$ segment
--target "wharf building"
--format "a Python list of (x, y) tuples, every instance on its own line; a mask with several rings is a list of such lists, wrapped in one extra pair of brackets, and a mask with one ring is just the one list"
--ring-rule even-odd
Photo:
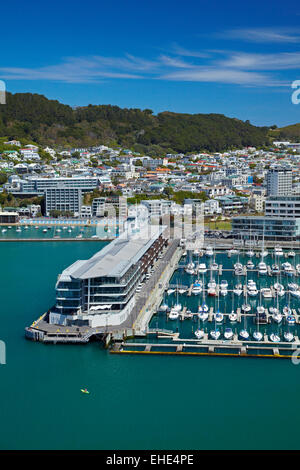
[(136, 228), (125, 232), (101, 250), (88, 260), (79, 260), (67, 268), (59, 275), (56, 285), (56, 304), (49, 312), (49, 324), (100, 327), (120, 325), (129, 317), (135, 305), (135, 293), (137, 285), (145, 278), (147, 272), (154, 263), (163, 249), (168, 243), (166, 227), (146, 225), (143, 229)]

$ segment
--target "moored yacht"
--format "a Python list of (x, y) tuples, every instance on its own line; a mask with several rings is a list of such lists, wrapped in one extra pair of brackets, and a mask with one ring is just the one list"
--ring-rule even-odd
[(230, 313), (228, 317), (229, 317), (229, 321), (232, 323), (236, 322), (237, 320), (237, 314), (233, 309), (231, 313)]
[(293, 334), (290, 332), (288, 331), (284, 333), (284, 339), (289, 342), (295, 341), (293, 340), (295, 339)]
[(268, 270), (267, 272), (267, 266), (265, 262), (261, 261), (258, 265), (258, 272), (260, 275), (264, 275), (267, 274)]
[(204, 330), (202, 329), (197, 329), (194, 334), (195, 334), (196, 338), (198, 339), (202, 339), (204, 336)]
[(215, 329), (210, 331), (210, 335), (214, 340), (218, 340), (220, 338), (221, 334), (220, 330), (219, 329)]
[(275, 292), (276, 290), (276, 295), (280, 296), (281, 298), (285, 293), (285, 291), (283, 285), (279, 283), (275, 283), (274, 286)]
[(242, 308), (242, 310), (246, 313), (250, 311), (251, 310), (251, 306), (250, 305), (245, 303), (246, 304), (243, 304), (241, 308)]
[(239, 336), (244, 340), (247, 340), (249, 338), (249, 334), (247, 330), (245, 329), (244, 329), (239, 332)]
[(275, 333), (271, 333), (270, 337), (269, 337), (272, 342), (280, 342), (280, 337), (279, 335)]
[(287, 323), (287, 324), (291, 325), (295, 325), (296, 321), (296, 320), (294, 316), (295, 315), (288, 315), (286, 319)]
[(233, 332), (231, 328), (226, 328), (224, 334), (224, 338), (228, 340), (232, 339), (233, 337)]
[(233, 292), (234, 294), (239, 296), (243, 293), (242, 284), (240, 283), (238, 284), (234, 287)]
[(283, 252), (282, 248), (278, 245), (276, 245), (274, 249), (275, 258), (276, 256), (280, 257), (278, 256), (283, 256), (284, 253)]
[(214, 318), (217, 323), (221, 323), (223, 321), (224, 317), (224, 315), (222, 313), (218, 312), (214, 314)]
[(246, 265), (247, 269), (251, 269), (250, 270), (254, 269), (255, 265), (254, 264), (251, 260), (249, 260)]
[(214, 252), (213, 253), (213, 248), (211, 246), (207, 246), (206, 249), (205, 253), (207, 257), (208, 256), (213, 256)]
[(195, 282), (192, 288), (191, 292), (195, 295), (199, 295), (202, 291), (202, 282), (198, 280), (198, 281)]
[(261, 341), (263, 338), (263, 334), (259, 331), (257, 330), (253, 332), (253, 338), (257, 341)]
[(261, 289), (262, 294), (265, 299), (271, 299), (272, 297), (272, 292), (270, 288), (269, 288), (266, 287)]
[(198, 267), (198, 273), (201, 274), (205, 274), (207, 272), (207, 268), (205, 263), (200, 263)]
[(279, 265), (275, 264), (273, 264), (271, 270), (272, 274), (276, 274), (275, 275), (280, 273), (280, 270)]
[(290, 263), (288, 262), (286, 262), (282, 264), (282, 267), (284, 271), (284, 275), (285, 274), (288, 276), (292, 276), (294, 273), (294, 269)]

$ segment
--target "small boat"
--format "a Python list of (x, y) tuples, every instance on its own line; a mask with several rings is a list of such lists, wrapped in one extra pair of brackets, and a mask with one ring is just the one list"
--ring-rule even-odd
[(195, 295), (199, 295), (202, 291), (202, 282), (198, 281), (196, 282), (195, 282), (192, 288), (191, 293)]
[(292, 266), (289, 262), (286, 262), (282, 264), (282, 267), (284, 271), (284, 275), (285, 274), (288, 276), (292, 276), (294, 274), (294, 270)]
[(233, 290), (233, 293), (238, 296), (240, 296), (243, 292), (242, 284), (238, 284), (238, 286), (237, 284)]
[(4, 228), (3, 230), (2, 228), (2, 233), (8, 232), (6, 231), (8, 230)]
[(47, 229), (43, 229), (43, 232), (46, 233), (47, 233)]
[(228, 340), (232, 339), (233, 337), (233, 332), (231, 328), (226, 328), (224, 334), (224, 338)]
[(244, 329), (240, 331), (239, 334), (239, 335), (242, 339), (247, 340), (249, 338), (249, 334), (247, 330), (245, 329)]
[(258, 293), (257, 286), (256, 288), (256, 283), (252, 280), (248, 280), (247, 287), (247, 294), (252, 297), (257, 295)]
[(300, 290), (298, 285), (294, 283), (289, 283), (288, 286), (290, 290), (289, 291), (291, 295), (292, 296), (298, 298), (300, 298)]
[(214, 340), (218, 340), (220, 337), (221, 333), (219, 329), (215, 329), (210, 331), (210, 335)]
[(276, 274), (275, 275), (280, 273), (280, 269), (278, 265), (277, 264), (273, 264), (271, 268), (271, 270), (272, 274)]
[(279, 312), (278, 308), (274, 307), (270, 307), (269, 310), (270, 313), (273, 314), (277, 314)]
[(211, 281), (210, 283), (209, 281), (207, 288), (208, 286), (208, 291), (207, 291), (209, 296), (216, 296), (216, 286), (217, 288), (216, 283), (215, 281)]
[(295, 325), (296, 321), (295, 317), (292, 315), (288, 315), (286, 319), (287, 323), (290, 325)]
[(283, 256), (284, 253), (283, 252), (282, 248), (278, 245), (276, 245), (274, 249), (275, 258), (277, 256)]
[(26, 226), (23, 228), (27, 230), (28, 228), (27, 224)]
[(205, 255), (211, 257), (209, 256), (213, 256), (214, 253), (212, 248), (211, 246), (207, 246), (206, 248)]
[(204, 336), (204, 330), (202, 329), (197, 329), (194, 334), (195, 334), (196, 338), (198, 339), (202, 339)]
[(215, 321), (218, 323), (221, 323), (223, 321), (224, 317), (224, 315), (222, 313), (218, 312), (214, 314)]
[(291, 308), (289, 306), (285, 306), (284, 308), (283, 306), (283, 314), (286, 316), (288, 316), (292, 314)]
[(17, 233), (20, 233), (22, 231), (20, 227), (19, 226), (16, 230)]
[(8, 229), (12, 229), (12, 226), (8, 226)]
[(268, 256), (268, 251), (267, 250), (263, 250), (261, 254), (261, 256), (262, 258)]
[(59, 228), (55, 231), (60, 232), (61, 232), (61, 229)]
[(207, 320), (208, 318), (208, 312), (204, 312), (203, 310), (201, 311), (199, 311), (198, 316), (199, 319), (203, 322)]
[(178, 291), (180, 295), (181, 293), (181, 295), (185, 293), (186, 293), (187, 290), (185, 289), (179, 289)]
[(187, 251), (183, 251), (182, 256), (183, 257), (187, 256)]
[(280, 323), (281, 323), (283, 317), (282, 316), (278, 311), (277, 313), (273, 314), (272, 317), (275, 322), (279, 324)]
[(195, 266), (193, 262), (190, 262), (185, 268), (186, 273), (190, 274), (194, 274), (194, 270)]
[(224, 296), (228, 294), (228, 282), (226, 280), (222, 280), (220, 286), (220, 293), (223, 297)]
[(236, 322), (237, 320), (237, 314), (233, 309), (231, 313), (230, 313), (228, 317), (229, 317), (229, 321), (232, 323)]
[(297, 274), (300, 274), (300, 264), (297, 264), (296, 267)]
[(176, 289), (168, 289), (167, 292), (168, 295), (170, 295), (174, 293), (175, 291), (176, 293)]
[(207, 268), (205, 263), (200, 263), (198, 267), (198, 273), (201, 274), (205, 274), (207, 272)]
[(166, 303), (163, 303), (159, 308), (160, 311), (167, 311), (169, 307), (168, 306)]
[(259, 306), (257, 306), (257, 313), (260, 315), (264, 313), (265, 312), (265, 308), (261, 305)]
[(271, 333), (270, 338), (271, 341), (274, 342), (280, 342), (280, 337), (279, 335), (275, 333)]
[(265, 299), (271, 299), (272, 297), (272, 292), (270, 288), (262, 288), (261, 290), (262, 294)]
[(230, 249), (226, 251), (228, 252), (227, 253), (229, 256), (234, 255), (235, 255), (239, 254), (239, 250), (235, 249)]
[(266, 263), (261, 261), (258, 265), (258, 272), (260, 275), (264, 275), (267, 274), (268, 270), (267, 272), (267, 267)]
[(85, 394), (90, 394), (90, 392), (85, 388), (86, 389), (81, 389), (81, 392)]
[(81, 234), (79, 234), (75, 237), (78, 239), (84, 238), (83, 237), (83, 235)]
[(178, 311), (175, 307), (171, 308), (171, 310), (169, 314), (169, 317), (167, 317), (171, 320), (177, 320), (179, 317), (179, 309)]
[(210, 268), (212, 271), (217, 271), (218, 269), (218, 264), (214, 262), (214, 264), (213, 262)]
[(281, 298), (285, 293), (285, 291), (283, 285), (279, 283), (275, 283), (274, 286), (275, 292), (276, 290), (276, 295), (280, 296)]
[(251, 269), (250, 270), (254, 269), (255, 265), (254, 264), (251, 260), (249, 260), (246, 265), (247, 269)]
[(285, 332), (284, 335), (284, 339), (289, 342), (291, 342), (295, 339), (293, 334), (290, 332)]
[(263, 338), (263, 334), (260, 332), (256, 330), (256, 331), (253, 332), (253, 338), (257, 341), (261, 341)]
[(203, 305), (201, 307), (202, 311), (206, 313), (209, 311), (209, 306), (208, 308), (207, 304), (203, 303)]
[(247, 251), (246, 255), (249, 257), (253, 257), (255, 254), (253, 250), (248, 250), (250, 251)]
[(242, 307), (241, 307), (244, 312), (249, 312), (251, 310), (251, 306), (248, 304), (243, 304)]
[(295, 255), (296, 255), (294, 251), (289, 251), (288, 253), (288, 257), (295, 257)]

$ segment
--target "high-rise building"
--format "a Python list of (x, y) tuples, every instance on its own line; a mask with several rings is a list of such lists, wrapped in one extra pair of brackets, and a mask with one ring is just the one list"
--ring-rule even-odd
[(288, 196), (292, 194), (292, 171), (290, 167), (276, 166), (275, 168), (270, 168), (267, 174), (267, 196)]
[(78, 188), (67, 187), (65, 186), (59, 186), (61, 187), (49, 188), (45, 189), (45, 197), (46, 215), (49, 216), (53, 210), (57, 210), (63, 212), (70, 212), (77, 216), (80, 214), (82, 199), (82, 190)]

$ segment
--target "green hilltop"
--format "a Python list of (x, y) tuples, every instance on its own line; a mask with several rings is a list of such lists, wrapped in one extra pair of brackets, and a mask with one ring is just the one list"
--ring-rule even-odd
[(249, 121), (245, 122), (219, 114), (185, 114), (169, 112), (163, 112), (156, 115), (149, 109), (125, 109), (110, 105), (90, 105), (74, 109), (55, 100), (50, 100), (41, 95), (28, 93), (7, 94), (6, 105), (0, 105), (0, 136), (9, 139), (24, 139), (56, 147), (65, 147), (90, 146), (101, 143), (114, 146), (122, 146), (138, 152), (156, 155), (169, 152), (222, 151), (233, 148), (240, 148), (244, 146), (253, 146), (260, 147), (269, 144), (269, 127), (258, 127), (251, 125)]

